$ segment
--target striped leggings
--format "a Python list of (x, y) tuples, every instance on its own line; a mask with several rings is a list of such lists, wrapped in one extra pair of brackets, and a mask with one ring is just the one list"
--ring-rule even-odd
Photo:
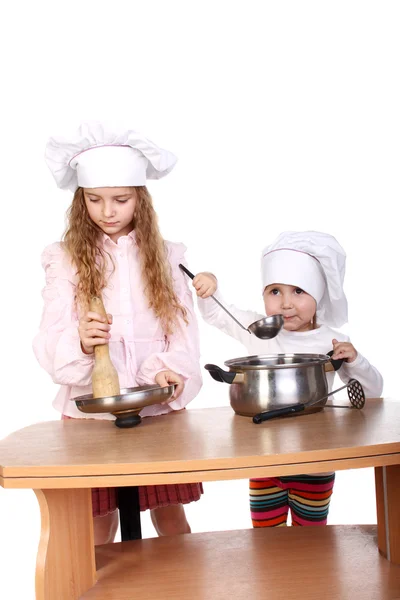
[(253, 527), (269, 527), (286, 526), (289, 508), (291, 512), (292, 526), (311, 526), (326, 525), (328, 512), (336, 474), (329, 475), (312, 475), (286, 476), (279, 478), (250, 479), (250, 509)]

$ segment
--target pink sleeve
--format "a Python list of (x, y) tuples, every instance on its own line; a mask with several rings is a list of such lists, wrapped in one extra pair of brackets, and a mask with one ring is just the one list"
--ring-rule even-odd
[(53, 244), (44, 250), (42, 257), (42, 262), (46, 275), (46, 285), (42, 292), (44, 305), (39, 332), (33, 340), (33, 349), (37, 359), (42, 367), (50, 374), (54, 382), (62, 385), (81, 386), (90, 384), (93, 365), (93, 358), (84, 354), (81, 349), (78, 331), (78, 317), (74, 306), (75, 288), (73, 269), (59, 243)]
[(197, 321), (194, 310), (192, 294), (188, 285), (186, 277), (178, 267), (179, 262), (187, 266), (184, 257), (185, 246), (181, 244), (169, 244), (169, 257), (171, 264), (175, 290), (179, 300), (187, 312), (188, 325), (181, 319), (179, 329), (168, 339), (168, 347), (165, 352), (154, 354), (145, 359), (141, 365), (136, 377), (139, 386), (154, 383), (156, 374), (163, 370), (171, 370), (177, 373), (184, 379), (185, 385), (183, 392), (176, 401), (171, 402), (169, 406), (174, 410), (180, 410), (196, 397), (202, 385), (202, 379), (200, 365), (199, 335)]

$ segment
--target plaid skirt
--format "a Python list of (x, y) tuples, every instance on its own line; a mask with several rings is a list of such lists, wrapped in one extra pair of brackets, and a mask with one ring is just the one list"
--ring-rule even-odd
[[(203, 488), (202, 483), (188, 483), (186, 484), (152, 485), (144, 486), (139, 486), (139, 494), (140, 510), (144, 511), (176, 504), (185, 504), (199, 500), (203, 492)], [(93, 517), (104, 516), (113, 512), (118, 508), (116, 488), (92, 488), (92, 507)], [(65, 415), (62, 415), (62, 420), (74, 419)]]

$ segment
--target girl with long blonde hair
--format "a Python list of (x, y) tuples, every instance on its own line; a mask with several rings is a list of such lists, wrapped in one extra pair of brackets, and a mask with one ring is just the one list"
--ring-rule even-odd
[[(140, 411), (141, 417), (158, 415), (181, 409), (196, 396), (201, 386), (198, 334), (191, 293), (178, 265), (184, 261), (184, 245), (163, 241), (150, 195), (145, 185), (147, 179), (157, 179), (169, 173), (176, 162), (174, 155), (158, 147), (135, 131), (111, 132), (99, 124), (83, 124), (74, 139), (50, 138), (46, 150), (46, 160), (59, 187), (72, 190), (74, 195), (68, 214), (68, 225), (62, 242), (50, 245), (44, 250), (42, 261), (46, 274), (46, 286), (43, 291), (44, 307), (40, 330), (34, 341), (34, 350), (39, 362), (61, 387), (53, 404), (64, 418), (83, 418), (94, 417), (80, 412), (70, 398), (91, 393), (91, 375), (94, 364), (94, 346), (109, 344), (110, 357), (118, 373), (121, 389), (150, 384), (167, 385), (176, 384), (174, 395), (168, 403), (149, 406)], [(190, 532), (182, 504), (200, 499), (202, 487), (201, 483), (139, 487), (140, 510), (150, 509), (153, 523), (159, 536)], [(118, 525), (116, 491), (110, 488), (92, 490), (95, 544), (112, 542)], [(107, 312), (107, 319), (89, 310), (90, 298), (101, 295)], [(95, 415), (98, 419), (115, 419), (109, 412)]]

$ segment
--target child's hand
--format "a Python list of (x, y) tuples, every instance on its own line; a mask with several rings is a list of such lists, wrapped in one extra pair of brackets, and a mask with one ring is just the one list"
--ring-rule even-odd
[(349, 363), (354, 362), (357, 356), (357, 351), (351, 343), (347, 342), (340, 342), (335, 339), (332, 340), (333, 348), (333, 352), (332, 359), (343, 359), (344, 361)]
[(81, 342), (81, 348), (85, 354), (92, 354), (94, 346), (108, 343), (111, 336), (109, 332), (112, 321), (112, 315), (107, 313), (107, 320), (97, 313), (89, 311), (80, 319), (78, 329)]
[(207, 272), (202, 272), (197, 274), (194, 278), (192, 283), (196, 290), (198, 296), (204, 299), (212, 295), (216, 291), (217, 287), (217, 280), (215, 276), (211, 273)]
[(155, 377), (155, 382), (161, 387), (166, 387), (172, 384), (177, 384), (173, 396), (167, 401), (161, 404), (166, 404), (175, 400), (179, 397), (182, 392), (184, 388), (184, 383), (182, 378), (174, 372), (169, 370), (165, 370), (158, 373)]

